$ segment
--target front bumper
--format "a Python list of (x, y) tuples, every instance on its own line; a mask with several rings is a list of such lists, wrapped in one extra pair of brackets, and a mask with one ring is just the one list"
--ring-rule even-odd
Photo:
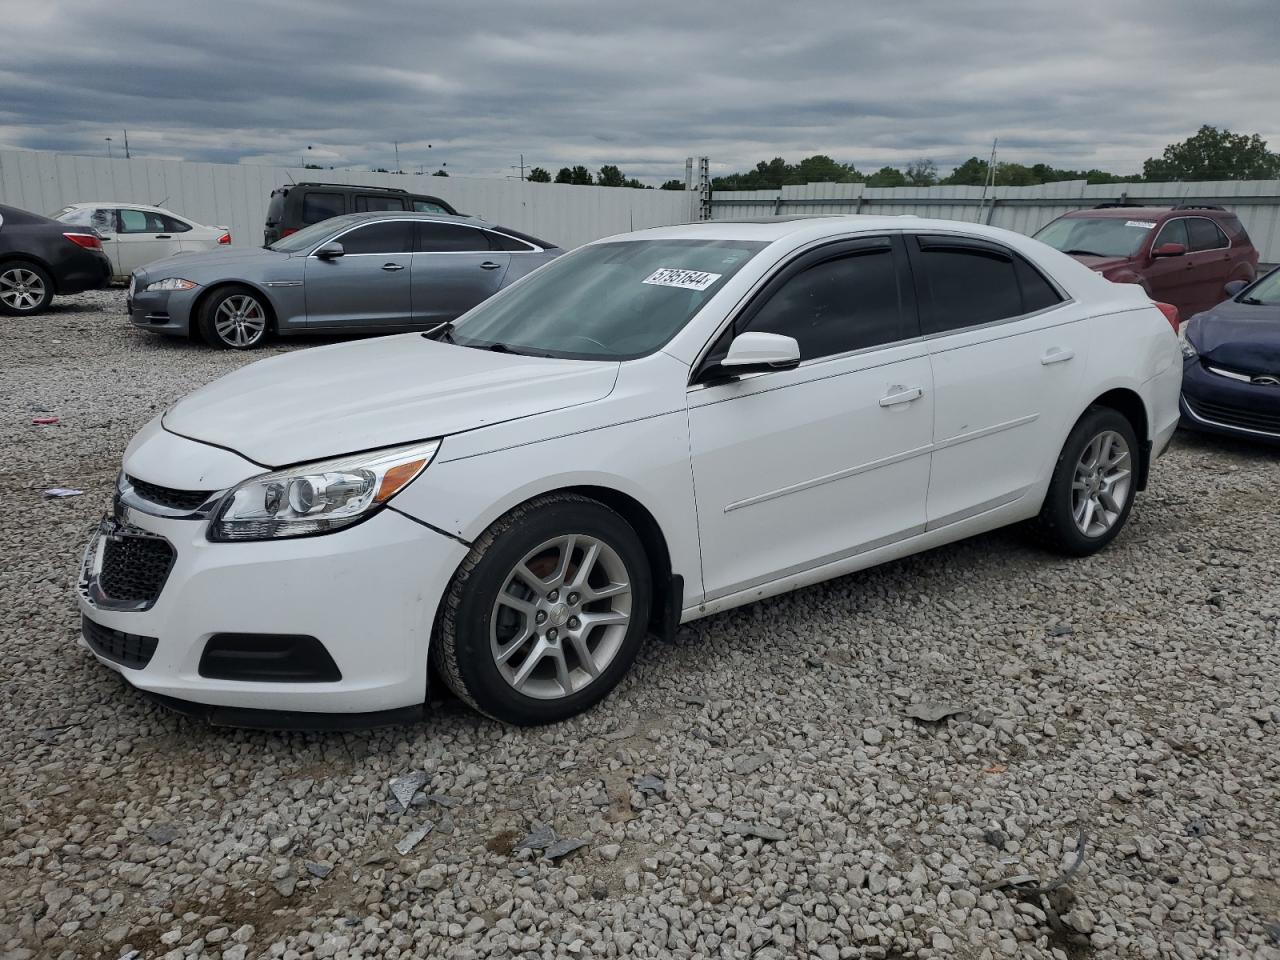
[[(189, 709), (209, 716), (211, 707), (242, 711), (282, 711), (307, 714), (372, 714), (420, 706), (426, 699), (427, 651), (436, 609), (444, 589), (468, 549), (462, 544), (387, 508), (356, 526), (327, 535), (265, 542), (211, 543), (205, 538), (205, 520), (154, 516), (118, 503), (115, 521), (171, 543), (174, 558), (157, 596), (147, 609), (110, 609), (110, 602), (93, 591), (93, 557), (98, 538), (90, 545), (78, 600), (81, 612), (90, 623), (125, 636), (130, 654), (140, 649), (137, 638), (155, 640), (150, 658), (102, 655), (82, 637), (80, 643), (139, 690), (158, 698), (185, 702)], [(340, 679), (328, 682), (218, 680), (200, 673), (206, 646), (216, 634), (304, 635), (318, 639), (339, 669)]]
[(193, 304), (203, 288), (199, 287), (188, 291), (136, 291), (132, 281), (126, 300), (126, 310), (133, 325), (153, 332), (184, 336), (189, 334)]
[(1181, 426), (1202, 432), (1231, 436), (1269, 444), (1280, 444), (1280, 386), (1248, 383), (1210, 372), (1199, 359), (1186, 362), (1180, 399)]

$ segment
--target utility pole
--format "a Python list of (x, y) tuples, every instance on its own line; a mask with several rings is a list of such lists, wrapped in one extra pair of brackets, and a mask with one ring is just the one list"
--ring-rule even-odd
[(127, 129), (123, 130), (124, 138), (124, 144), (126, 155), (126, 159), (131, 159), (131, 156), (128, 142), (127, 133)]
[(989, 181), (992, 194), (992, 207), (994, 207), (994, 194), (998, 138), (993, 138), (993, 145), (987, 173), (984, 179), (983, 190), (980, 200), (978, 215), (976, 222), (985, 222), (983, 216), (986, 205)]
[(520, 177), (522, 181), (525, 179), (525, 170), (523, 156), (521, 152), (520, 157)]
[(107, 145), (107, 155), (110, 160), (112, 156), (111, 150), (111, 146), (112, 138), (108, 136), (104, 138)]
[(395, 155), (395, 164), (396, 168), (395, 172), (398, 174), (401, 172), (400, 167), (398, 155), (398, 141), (394, 141)]

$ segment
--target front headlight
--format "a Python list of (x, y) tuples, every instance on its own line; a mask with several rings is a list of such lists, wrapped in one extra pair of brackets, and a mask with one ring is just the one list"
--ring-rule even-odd
[(227, 495), (210, 525), (207, 537), (215, 542), (277, 539), (334, 532), (371, 516), (426, 468), (441, 444), (434, 440), (299, 466), (258, 476), (242, 483)]
[(190, 280), (179, 278), (167, 278), (153, 282), (147, 285), (146, 291), (181, 291), (190, 290), (195, 288), (200, 285)]
[(1187, 339), (1186, 332), (1186, 325), (1184, 325), (1179, 336), (1179, 342), (1182, 354), (1185, 360), (1193, 360), (1198, 358), (1198, 352), (1192, 343)]

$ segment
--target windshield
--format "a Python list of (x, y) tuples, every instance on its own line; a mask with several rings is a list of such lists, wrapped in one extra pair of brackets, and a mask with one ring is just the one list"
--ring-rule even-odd
[(590, 245), (556, 259), (519, 284), (470, 311), (447, 334), (460, 345), (563, 358), (613, 360), (633, 359), (653, 352), (669, 341), (722, 286), (767, 243), (746, 241), (668, 239), (615, 242)]
[(1065, 253), (1109, 257), (1130, 257), (1137, 253), (1150, 232), (1156, 225), (1154, 221), (1143, 219), (1139, 213), (1132, 218), (1106, 217), (1065, 217), (1052, 222), (1035, 234), (1035, 238)]
[(1274, 269), (1239, 297), (1240, 302), (1258, 305), (1280, 305), (1280, 269)]
[(292, 253), (301, 252), (309, 249), (333, 234), (364, 219), (361, 215), (349, 214), (323, 220), (300, 230), (271, 244), (269, 249), (281, 252)]

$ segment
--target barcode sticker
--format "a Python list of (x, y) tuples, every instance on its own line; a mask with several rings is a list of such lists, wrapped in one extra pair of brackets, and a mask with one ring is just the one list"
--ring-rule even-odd
[(722, 274), (713, 273), (675, 268), (659, 268), (642, 282), (646, 284), (666, 286), (697, 291), (704, 291), (721, 278)]
[(1155, 227), (1155, 222), (1129, 220), (1124, 224), (1128, 227), (1134, 227), (1148, 229)]

